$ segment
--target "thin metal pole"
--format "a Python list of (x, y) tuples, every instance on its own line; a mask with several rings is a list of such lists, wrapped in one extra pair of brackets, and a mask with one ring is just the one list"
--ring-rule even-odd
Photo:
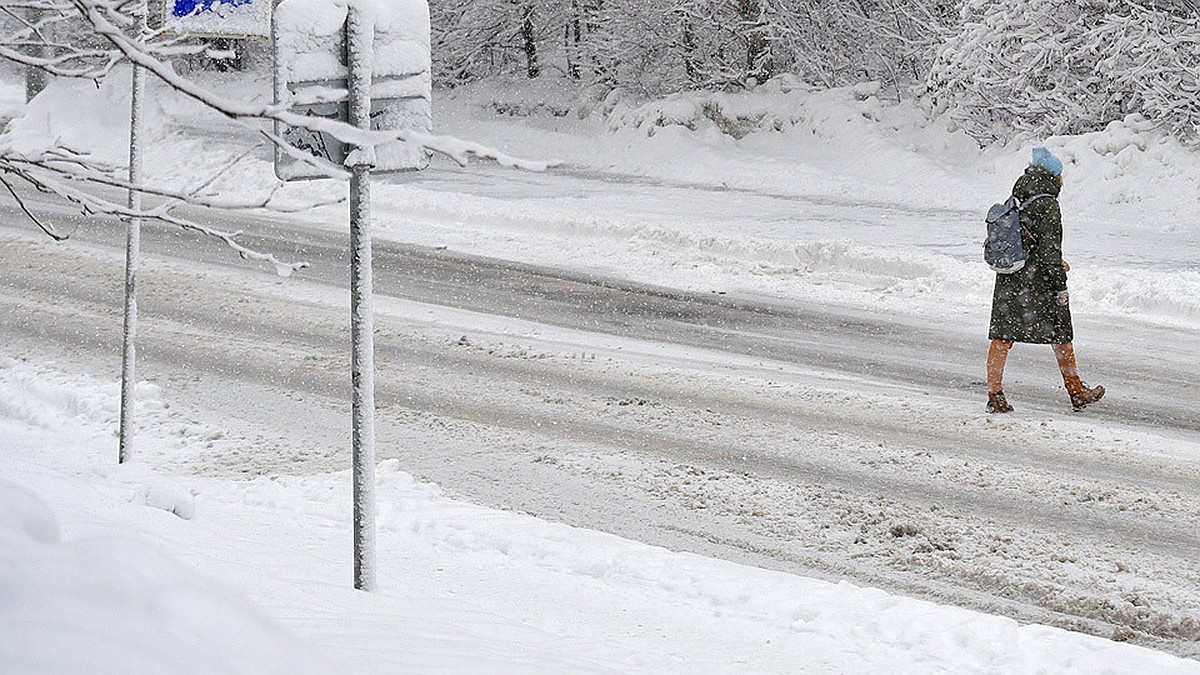
[[(129, 460), (132, 450), (133, 411), (136, 382), (137, 285), (139, 261), (141, 219), (132, 216), (127, 222), (125, 291), (121, 394), (119, 433), (119, 464)], [(145, 72), (140, 66), (132, 65), (132, 84), (129, 159), (129, 184), (135, 187), (141, 184), (143, 169), (142, 145), (143, 127), (143, 105), (146, 89)], [(128, 194), (128, 205), (131, 212), (135, 213), (141, 210), (142, 195), (136, 190), (131, 188)]]
[[(360, 151), (351, 165), (350, 200), (352, 384), (352, 450), (354, 506), (354, 588), (367, 591), (374, 590), (376, 581), (375, 448), (373, 305), (373, 284), (370, 199), (370, 164)], [(348, 10), (346, 30), (349, 107), (348, 120), (351, 125), (366, 129), (370, 126), (371, 55), (365, 47), (370, 44), (369, 27), (365, 23), (356, 3), (350, 2)]]

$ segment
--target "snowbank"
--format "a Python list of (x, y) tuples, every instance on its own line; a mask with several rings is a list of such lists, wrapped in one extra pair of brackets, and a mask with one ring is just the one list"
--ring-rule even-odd
[(0, 670), (15, 675), (60, 673), (178, 675), (329, 673), (315, 653), (233, 592), (185, 567), (167, 552), (134, 537), (95, 537), (65, 541), (56, 516), (38, 496), (8, 481), (0, 480), (0, 598), (0, 635)]

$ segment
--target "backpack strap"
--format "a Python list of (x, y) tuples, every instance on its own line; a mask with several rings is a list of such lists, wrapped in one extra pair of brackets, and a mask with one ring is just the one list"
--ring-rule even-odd
[[(1016, 206), (1019, 214), (1031, 204), (1036, 201), (1042, 198), (1049, 197), (1053, 198), (1054, 195), (1047, 193), (1040, 193), (1030, 197)], [(1020, 229), (1031, 238), (1036, 245), (1039, 239), (1025, 226), (1024, 219), (1020, 217)]]
[(1018, 204), (1018, 210), (1023, 210), (1031, 204), (1037, 200), (1042, 198), (1049, 197), (1054, 197), (1054, 195), (1047, 193), (1040, 193), (1034, 195), (1030, 197), (1025, 201)]

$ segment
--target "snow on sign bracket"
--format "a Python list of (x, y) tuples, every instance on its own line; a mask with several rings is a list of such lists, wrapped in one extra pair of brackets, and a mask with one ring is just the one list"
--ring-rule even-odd
[[(347, 13), (345, 0), (282, 0), (274, 14), (273, 39), (275, 66), (275, 99), (278, 104), (289, 104), (292, 111), (302, 115), (348, 121), (345, 24)], [(371, 66), (373, 76), (370, 88), (372, 130), (428, 130), (432, 127), (430, 39), (428, 6), (425, 0), (358, 0), (373, 23), (374, 33)], [(328, 177), (322, 163), (341, 168), (351, 148), (329, 134), (278, 124), (274, 132), (298, 152), (275, 149), (275, 173), (281, 180), (299, 180)], [(426, 150), (397, 141), (376, 147), (373, 173), (418, 170), (426, 168), (430, 158)], [(305, 161), (304, 155), (312, 155), (318, 162)]]
[(183, 35), (207, 37), (248, 37), (265, 38), (270, 36), (272, 0), (163, 0), (163, 29), (168, 32)]

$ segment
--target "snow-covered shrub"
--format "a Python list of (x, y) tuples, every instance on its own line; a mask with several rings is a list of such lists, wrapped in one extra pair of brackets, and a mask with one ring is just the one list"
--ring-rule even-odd
[(648, 101), (622, 101), (608, 112), (608, 127), (613, 133), (632, 128), (647, 136), (654, 136), (661, 128), (680, 127), (688, 130), (713, 129), (738, 140), (755, 131), (778, 130), (794, 125), (801, 119), (803, 108), (802, 98), (797, 94), (808, 89), (789, 76), (780, 76), (753, 90), (733, 93), (717, 92), (683, 92)]
[(1200, 19), (1193, 16), (1185, 18), (1172, 13), (1130, 5), (1130, 15), (1127, 22), (1115, 15), (1102, 26), (1097, 42), (1104, 47), (1103, 55), (1096, 67), (1102, 72), (1111, 73), (1112, 89), (1117, 92), (1128, 92), (1131, 97), (1129, 108), (1162, 125), (1176, 137), (1188, 141), (1195, 141), (1200, 135)]
[(1026, 135), (1054, 135), (1083, 133), (1138, 112), (1181, 137), (1194, 137), (1200, 128), (1200, 20), (1125, 0), (969, 0), (963, 5), (961, 30), (940, 48), (926, 83), (938, 110), (947, 112), (962, 128), (983, 143)]
[(714, 131), (737, 140), (759, 132), (780, 132), (803, 126), (812, 137), (824, 138), (841, 130), (865, 124), (876, 125), (881, 122), (885, 105), (877, 96), (883, 88), (880, 82), (859, 83), (855, 86), (818, 90), (789, 75), (781, 75), (751, 90), (731, 92), (684, 92), (645, 102), (621, 101), (608, 114), (608, 128), (613, 132), (632, 130), (651, 138), (664, 128), (678, 127), (692, 131)]
[(441, 91), (439, 95), (495, 116), (522, 118), (559, 118), (569, 116), (581, 116), (580, 107), (587, 104), (582, 99), (586, 94), (576, 82), (562, 78), (541, 78), (533, 80), (514, 76), (510, 77), (498, 77)]

